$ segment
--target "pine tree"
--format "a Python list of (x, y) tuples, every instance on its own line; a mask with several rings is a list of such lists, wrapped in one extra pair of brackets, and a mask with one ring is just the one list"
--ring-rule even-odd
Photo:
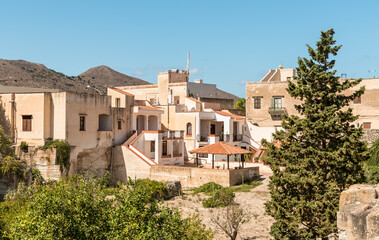
[[(271, 166), (273, 173), (269, 185), (271, 200), (266, 203), (266, 212), (277, 220), (271, 227), (271, 235), (276, 239), (327, 239), (328, 235), (336, 233), (336, 216), (338, 209), (340, 193), (351, 185), (364, 181), (362, 165), (367, 158), (367, 148), (365, 143), (361, 141), (362, 128), (356, 128), (353, 123), (359, 117), (354, 115), (348, 105), (355, 98), (361, 96), (364, 92), (364, 86), (347, 96), (344, 91), (360, 83), (362, 79), (354, 80), (342, 80), (335, 76), (336, 72), (333, 68), (336, 62), (328, 58), (336, 55), (341, 46), (336, 46), (333, 36), (335, 30), (331, 29), (325, 32), (321, 32), (321, 40), (316, 43), (316, 50), (307, 45), (310, 59), (298, 58), (297, 77), (294, 81), (289, 81), (287, 90), (292, 97), (301, 100), (301, 104), (294, 106), (301, 116), (283, 116), (282, 126), (284, 130), (278, 132), (273, 136), (281, 142), (281, 147), (277, 148), (271, 143), (265, 143), (269, 148), (267, 161)], [(279, 166), (285, 166), (282, 170)]]

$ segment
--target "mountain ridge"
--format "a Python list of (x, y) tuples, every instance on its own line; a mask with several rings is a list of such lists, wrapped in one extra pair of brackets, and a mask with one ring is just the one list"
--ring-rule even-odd
[(117, 87), (118, 86), (145, 85), (152, 84), (139, 78), (132, 77), (116, 71), (108, 66), (102, 65), (91, 68), (82, 73), (77, 76), (68, 76), (60, 72), (48, 68), (43, 64), (31, 62), (23, 60), (12, 60), (0, 59), (0, 85), (9, 86), (26, 87), (43, 88), (58, 89), (62, 91), (82, 93), (98, 93), (97, 89), (104, 94), (107, 86)]

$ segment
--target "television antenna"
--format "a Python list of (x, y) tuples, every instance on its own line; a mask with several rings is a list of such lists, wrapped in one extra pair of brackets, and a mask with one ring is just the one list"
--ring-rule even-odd
[[(368, 70), (369, 75), (370, 74), (373, 73), (373, 74), (377, 71), (375, 70)], [(375, 78), (375, 75), (372, 77)]]

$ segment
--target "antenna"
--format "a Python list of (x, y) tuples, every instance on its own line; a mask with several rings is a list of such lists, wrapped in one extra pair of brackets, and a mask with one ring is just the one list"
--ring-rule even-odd
[(190, 57), (190, 53), (188, 50), (187, 55), (187, 72), (189, 75), (189, 65)]
[[(377, 70), (368, 70), (368, 72), (369, 74), (377, 72), (375, 71)], [(376, 76), (372, 77), (375, 78), (375, 77)], [(374, 75), (375, 75), (376, 74), (374, 74)]]

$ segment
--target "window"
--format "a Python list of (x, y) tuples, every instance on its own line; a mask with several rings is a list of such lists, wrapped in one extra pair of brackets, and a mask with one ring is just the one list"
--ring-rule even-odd
[(210, 134), (214, 135), (216, 131), (216, 127), (215, 124), (211, 124), (210, 127)]
[(363, 125), (363, 129), (371, 129), (371, 122), (364, 122)]
[(150, 152), (155, 152), (155, 141), (151, 141), (150, 144)]
[(118, 107), (118, 109), (121, 105), (120, 98), (116, 98), (115, 101), (116, 99), (116, 107)]
[(174, 103), (179, 104), (180, 98), (180, 96), (174, 96)]
[(261, 109), (261, 97), (254, 97), (254, 109)]
[(353, 102), (355, 104), (361, 104), (361, 96), (357, 97), (356, 97)]
[(32, 115), (23, 115), (22, 118), (23, 123), (22, 127), (23, 131), (32, 131)]
[(291, 77), (287, 77), (287, 81), (291, 80)]
[(162, 144), (162, 156), (166, 156), (167, 154), (167, 141), (163, 141)]
[(208, 154), (203, 153), (199, 153), (199, 157), (202, 158), (208, 158)]
[(271, 100), (271, 107), (274, 109), (278, 109), (278, 110), (282, 109), (282, 97), (273, 97)]
[(154, 105), (155, 103), (156, 105), (155, 99), (156, 98), (150, 98), (149, 102)]
[(118, 129), (121, 130), (122, 128), (122, 121), (120, 120), (118, 120)]
[(80, 116), (80, 126), (79, 130), (81, 131), (85, 131), (85, 121), (86, 117), (84, 116)]
[(191, 123), (187, 123), (186, 131), (186, 135), (188, 136), (192, 136), (192, 124)]

